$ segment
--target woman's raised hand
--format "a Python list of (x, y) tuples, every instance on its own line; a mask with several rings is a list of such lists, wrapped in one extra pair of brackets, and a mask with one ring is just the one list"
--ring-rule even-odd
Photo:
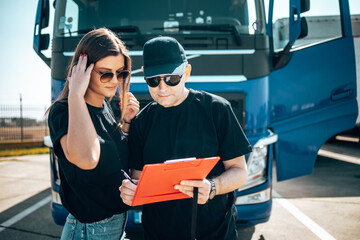
[(126, 97), (125, 104), (126, 104), (125, 108), (124, 119), (126, 122), (130, 122), (137, 114), (139, 111), (139, 107), (140, 107), (139, 103), (135, 97), (131, 92), (127, 92), (126, 95), (125, 99)]
[(77, 64), (73, 66), (72, 70), (71, 77), (68, 78), (69, 84), (69, 95), (77, 95), (83, 97), (84, 97), (88, 87), (90, 80), (91, 72), (94, 66), (93, 62), (86, 70), (87, 58), (87, 54), (81, 54), (80, 56)]

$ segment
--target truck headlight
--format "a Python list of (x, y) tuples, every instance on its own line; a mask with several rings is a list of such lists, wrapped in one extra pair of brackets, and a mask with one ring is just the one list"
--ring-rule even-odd
[(58, 159), (54, 152), (53, 147), (53, 145), (50, 136), (45, 136), (44, 139), (44, 144), (50, 148), (50, 157), (52, 166), (52, 170), (53, 170), (51, 175), (54, 180), (54, 183), (59, 186), (60, 186), (60, 177), (59, 170)]
[(255, 204), (265, 202), (270, 200), (271, 196), (271, 188), (268, 188), (262, 191), (250, 194), (244, 196), (240, 196), (236, 198), (235, 205), (236, 205)]
[(52, 196), (52, 202), (57, 204), (62, 205), (61, 199), (59, 193), (55, 191), (53, 189), (51, 190)]
[(257, 147), (254, 146), (253, 150), (254, 151), (250, 153), (247, 163), (248, 174), (246, 183), (240, 188), (239, 187), (238, 191), (242, 191), (249, 188), (259, 185), (265, 182), (267, 178), (267, 166), (268, 156), (267, 158), (268, 152), (268, 148), (267, 146), (263, 146)]
[(253, 147), (253, 151), (249, 155), (247, 163), (248, 174), (246, 183), (242, 187), (237, 190), (242, 191), (259, 185), (267, 181), (267, 170), (269, 158), (268, 155), (268, 149), (270, 145), (276, 142), (278, 138), (277, 134), (274, 134), (272, 131), (268, 130), (269, 134), (268, 136), (260, 139)]

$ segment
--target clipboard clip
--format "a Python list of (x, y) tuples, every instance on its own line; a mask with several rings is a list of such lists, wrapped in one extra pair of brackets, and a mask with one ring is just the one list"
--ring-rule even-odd
[(196, 159), (195, 157), (192, 157), (188, 158), (184, 158), (171, 160), (167, 160), (163, 163), (170, 163), (183, 162), (196, 160)]

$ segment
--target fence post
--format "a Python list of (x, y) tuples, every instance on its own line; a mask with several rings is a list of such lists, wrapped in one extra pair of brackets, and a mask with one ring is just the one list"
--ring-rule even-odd
[(22, 110), (22, 96), (20, 92), (20, 118), (21, 134), (21, 142), (23, 142), (23, 136), (24, 138), (23, 133), (23, 118), (22, 113), (23, 115)]

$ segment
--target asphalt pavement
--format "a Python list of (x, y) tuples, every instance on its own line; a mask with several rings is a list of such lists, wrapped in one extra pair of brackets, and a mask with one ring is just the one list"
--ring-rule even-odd
[[(276, 172), (274, 168), (273, 193), (273, 206), (271, 218), (267, 223), (259, 224), (255, 226), (239, 229), (239, 239), (248, 240), (280, 240), (297, 239), (301, 240), (324, 239), (360, 239), (360, 147), (359, 143), (352, 143), (335, 141), (324, 146), (320, 151), (312, 174), (307, 176), (281, 182), (276, 181)], [(20, 157), (0, 158), (0, 239), (60, 239), (62, 227), (55, 224), (52, 219), (50, 208), (50, 167), (48, 155), (33, 155)], [(127, 239), (138, 240), (143, 239), (139, 235), (130, 234)]]

